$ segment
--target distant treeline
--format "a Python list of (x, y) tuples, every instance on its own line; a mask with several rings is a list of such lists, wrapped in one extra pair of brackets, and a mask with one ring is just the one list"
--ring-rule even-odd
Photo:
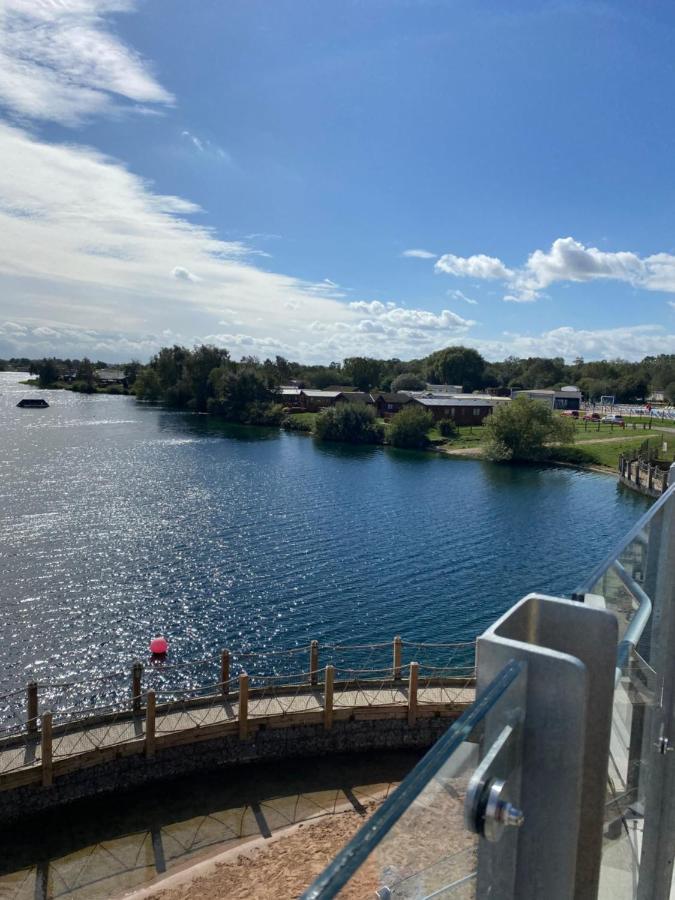
[[(464, 391), (488, 390), (505, 393), (513, 389), (555, 388), (570, 384), (578, 386), (590, 400), (595, 400), (604, 395), (614, 395), (618, 401), (629, 402), (644, 400), (656, 391), (662, 391), (669, 402), (675, 403), (675, 355), (650, 356), (637, 363), (621, 360), (585, 361), (580, 358), (567, 365), (562, 358), (531, 357), (524, 359), (509, 357), (500, 362), (487, 362), (475, 349), (459, 346), (446, 348), (421, 359), (409, 360), (352, 357), (326, 365), (305, 365), (280, 356), (262, 361), (256, 357), (246, 357), (238, 362), (232, 360), (227, 350), (203, 345), (190, 349), (179, 346), (163, 348), (145, 365), (135, 361), (115, 367), (125, 371), (128, 389), (141, 399), (160, 401), (171, 406), (219, 414), (233, 421), (272, 423), (280, 420), (282, 413), (276, 392), (278, 386), (292, 381), (311, 388), (343, 387), (361, 391), (419, 389), (427, 383), (461, 385)], [(93, 383), (96, 370), (107, 366), (103, 361), (47, 359), (16, 359), (0, 360), (0, 369), (28, 370), (37, 376), (42, 386), (58, 382), (67, 373), (74, 373), (80, 385)]]

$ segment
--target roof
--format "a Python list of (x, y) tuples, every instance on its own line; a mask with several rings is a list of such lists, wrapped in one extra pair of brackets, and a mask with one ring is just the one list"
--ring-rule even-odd
[(402, 405), (411, 401), (412, 398), (408, 395), (400, 392), (396, 393), (376, 392), (373, 396), (373, 400), (382, 399), (385, 403)]
[(286, 396), (299, 396), (301, 392), (301, 388), (289, 387), (282, 387), (280, 390), (281, 395)]
[(96, 370), (95, 375), (98, 379), (120, 380), (124, 380), (126, 377), (124, 370), (119, 368), (108, 367)]
[(489, 407), (493, 404), (488, 400), (482, 399), (451, 397), (444, 398), (436, 397), (428, 397), (420, 396), (413, 399), (424, 406), (435, 407)]
[(426, 383), (426, 389), (432, 391), (446, 394), (455, 393), (463, 393), (463, 385), (438, 384)]
[(372, 403), (373, 400), (370, 394), (366, 392), (352, 391), (342, 391), (341, 393), (344, 398), (349, 401), (354, 402)]
[(339, 391), (329, 391), (314, 389), (302, 389), (302, 394), (307, 397), (314, 398), (336, 398), (343, 393)]

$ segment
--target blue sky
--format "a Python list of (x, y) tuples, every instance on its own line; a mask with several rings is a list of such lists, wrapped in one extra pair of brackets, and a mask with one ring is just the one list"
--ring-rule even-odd
[(241, 354), (284, 355), (318, 363), (356, 354), (413, 358), (453, 343), (470, 344), (492, 359), (514, 354), (639, 358), (649, 353), (675, 352), (674, 118), (675, 68), (672, 57), (675, 11), (669, 3), (499, 2), (443, 0), (3, 0), (0, 11), (0, 354), (90, 355), (111, 360), (146, 358), (164, 343), (209, 340)]

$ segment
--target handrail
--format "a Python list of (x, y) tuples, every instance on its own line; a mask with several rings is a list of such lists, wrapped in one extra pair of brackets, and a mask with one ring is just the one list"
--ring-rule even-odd
[(637, 645), (652, 612), (652, 601), (646, 593), (633, 579), (617, 559), (613, 563), (612, 568), (629, 591), (638, 601), (638, 609), (629, 624), (624, 635), (617, 648), (617, 663), (615, 681), (615, 686), (620, 681), (622, 670), (628, 662), (631, 652)]
[(584, 582), (574, 590), (574, 594), (581, 594), (590, 593), (600, 579), (612, 566), (614, 562), (627, 547), (631, 543), (639, 536), (641, 531), (645, 528), (659, 511), (675, 494), (675, 484), (672, 484), (638, 521), (633, 527), (610, 552), (601, 563), (597, 565)]

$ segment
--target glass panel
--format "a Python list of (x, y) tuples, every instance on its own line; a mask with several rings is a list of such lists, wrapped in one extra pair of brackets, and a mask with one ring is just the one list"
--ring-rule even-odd
[[(440, 739), (395, 792), (370, 819), (303, 896), (303, 900), (374, 898), (378, 900), (416, 900), (451, 897), (467, 900), (476, 896), (477, 836), (467, 829), (464, 820), (464, 802), (469, 781), (487, 748), (479, 746), (486, 719), (490, 715), (490, 731), (521, 721), (524, 708), (525, 663), (510, 662), (482, 694), (480, 698)], [(512, 758), (518, 760), (517, 749), (514, 745)]]
[(586, 594), (586, 602), (605, 607), (616, 614), (619, 625), (619, 639), (608, 774), (603, 851), (599, 896), (603, 900), (620, 900), (636, 897), (640, 875), (640, 860), (645, 819), (647, 780), (652, 753), (654, 715), (658, 712), (661, 679), (659, 671), (659, 630), (656, 611), (659, 573), (666, 570), (665, 551), (661, 540), (668, 504), (673, 502), (669, 494), (661, 498), (631, 532), (628, 538), (577, 592)]

